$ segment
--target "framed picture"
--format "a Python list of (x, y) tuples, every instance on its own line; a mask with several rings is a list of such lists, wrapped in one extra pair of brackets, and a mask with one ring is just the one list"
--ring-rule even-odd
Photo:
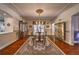
[(47, 25), (46, 28), (49, 28), (49, 25)]
[(29, 28), (32, 28), (32, 25), (29, 25)]
[(55, 24), (55, 37), (62, 40), (65, 40), (65, 22), (63, 22)]

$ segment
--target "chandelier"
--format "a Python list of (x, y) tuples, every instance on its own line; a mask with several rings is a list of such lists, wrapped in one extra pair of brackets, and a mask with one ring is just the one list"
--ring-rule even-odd
[(44, 12), (43, 9), (37, 9), (36, 12), (39, 16), (39, 25), (41, 21), (40, 20), (40, 15)]

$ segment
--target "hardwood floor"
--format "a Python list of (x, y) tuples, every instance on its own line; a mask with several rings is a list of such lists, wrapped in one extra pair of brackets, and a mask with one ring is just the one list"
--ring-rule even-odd
[(79, 55), (79, 44), (77, 44), (73, 46), (71, 46), (60, 40), (57, 40), (54, 42), (65, 54), (70, 55)]
[(18, 40), (7, 47), (1, 50), (0, 51), (0, 55), (13, 55), (21, 46), (26, 40), (27, 39), (20, 39)]

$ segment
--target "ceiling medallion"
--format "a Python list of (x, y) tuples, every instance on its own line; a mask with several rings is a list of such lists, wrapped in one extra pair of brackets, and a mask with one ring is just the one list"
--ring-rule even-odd
[(36, 13), (40, 14), (43, 13), (43, 9), (38, 9), (37, 8)]

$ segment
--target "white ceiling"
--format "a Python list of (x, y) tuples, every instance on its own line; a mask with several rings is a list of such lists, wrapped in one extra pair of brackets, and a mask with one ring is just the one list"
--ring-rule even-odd
[(60, 3), (19, 3), (13, 4), (15, 3), (11, 4), (7, 4), (9, 7), (18, 12), (21, 16), (26, 17), (38, 17), (38, 15), (35, 11), (40, 8), (41, 9), (45, 10), (44, 11), (41, 15), (41, 17), (52, 17), (53, 18), (60, 14), (61, 12), (73, 6), (74, 5), (76, 4), (72, 4), (62, 3), (64, 4)]

